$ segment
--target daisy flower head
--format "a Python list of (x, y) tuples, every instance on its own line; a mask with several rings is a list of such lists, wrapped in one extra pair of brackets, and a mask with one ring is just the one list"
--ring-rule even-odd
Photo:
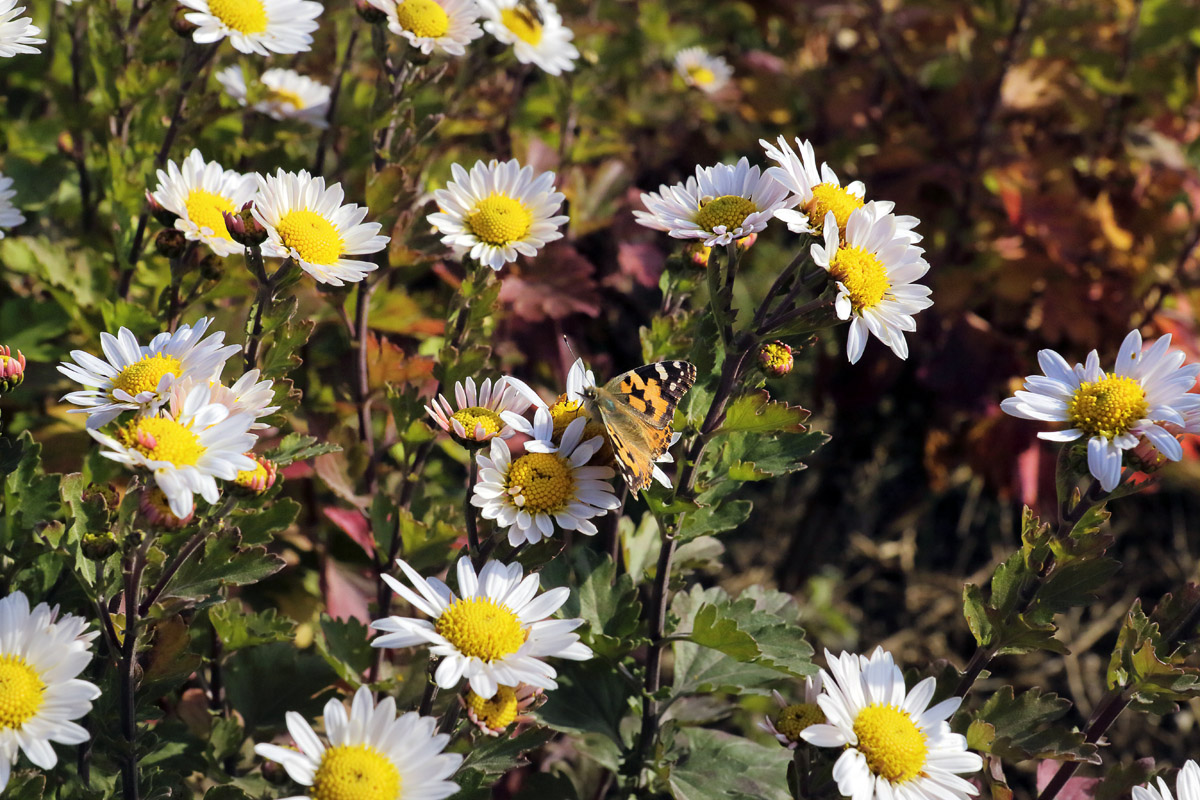
[(814, 262), (828, 271), (837, 288), (835, 308), (838, 319), (851, 321), (847, 341), (847, 353), (850, 363), (857, 363), (864, 351), (869, 333), (891, 348), (899, 358), (907, 359), (908, 347), (904, 334), (917, 329), (913, 315), (931, 306), (930, 288), (913, 282), (925, 274), (929, 268), (921, 249), (912, 245), (909, 237), (900, 230), (895, 215), (882, 213), (882, 207), (869, 204), (852, 213), (846, 225), (845, 237), (840, 237), (833, 211), (827, 212), (823, 231), (824, 245), (814, 243), (810, 248)]
[[(326, 115), (329, 109), (331, 88), (291, 69), (276, 68), (264, 71), (259, 79), (265, 91), (265, 96), (253, 105), (253, 109), (276, 120), (296, 120), (322, 129), (327, 127)], [(229, 96), (242, 106), (248, 105), (249, 91), (241, 67), (233, 65), (216, 74), (216, 78)]]
[(491, 737), (500, 737), (514, 722), (527, 723), (533, 721), (532, 717), (523, 713), (546, 698), (544, 691), (539, 688), (522, 684), (516, 687), (499, 686), (496, 694), (491, 699), (484, 699), (469, 689), (459, 698), (469, 719), (482, 734)]
[(452, 689), (465, 677), (475, 695), (488, 700), (495, 697), (501, 685), (516, 686), (522, 683), (542, 689), (556, 689), (556, 671), (542, 659), (550, 657), (581, 661), (590, 659), (593, 653), (573, 631), (584, 623), (582, 619), (549, 619), (568, 599), (570, 590), (561, 586), (538, 595), (540, 580), (536, 573), (524, 577), (521, 565), (488, 561), (477, 575), (467, 556), (457, 563), (458, 595), (436, 578), (424, 579), (403, 560), (396, 561), (414, 588), (410, 589), (386, 574), (383, 579), (400, 596), (434, 621), (393, 616), (372, 622), (371, 627), (385, 633), (372, 641), (374, 647), (397, 648), (430, 645), (430, 655), (439, 660), (434, 679), (442, 689)]
[(450, 779), (462, 760), (462, 755), (443, 752), (451, 737), (437, 732), (438, 720), (412, 711), (397, 716), (395, 699), (388, 696), (377, 704), (366, 686), (357, 689), (348, 715), (344, 704), (336, 699), (329, 700), (324, 708), (324, 728), (328, 744), (323, 743), (308, 722), (297, 712), (288, 712), (284, 717), (296, 749), (265, 743), (256, 744), (254, 750), (261, 757), (280, 764), (295, 782), (311, 789), (305, 794), (293, 796), (289, 800), (397, 800), (404, 798), (441, 800), (459, 791), (459, 786)]
[(263, 255), (279, 258), (292, 258), (319, 282), (337, 286), (360, 281), (367, 273), (376, 269), (378, 264), (346, 257), (379, 252), (387, 246), (390, 237), (379, 234), (381, 223), (363, 222), (369, 209), (353, 204), (343, 205), (344, 194), (340, 183), (326, 188), (324, 177), (313, 178), (307, 171), (286, 174), (281, 168), (275, 176), (257, 176), (258, 191), (252, 215), (267, 229), (268, 239), (263, 245)]
[(175, 228), (183, 232), (188, 240), (202, 242), (217, 255), (222, 257), (243, 251), (242, 245), (234, 242), (227, 230), (223, 212), (234, 213), (255, 196), (255, 180), (253, 175), (244, 175), (232, 170), (225, 170), (217, 161), (206, 162), (199, 150), (194, 149), (179, 166), (169, 160), (166, 171), (157, 170), (158, 186), (151, 196), (161, 207), (176, 216)]
[(47, 40), (37, 37), (42, 31), (34, 25), (31, 18), (19, 16), (27, 9), (23, 6), (17, 6), (17, 0), (0, 0), (0, 57), (9, 58), (21, 54), (36, 54), (40, 52), (34, 45), (45, 44)]
[(1179, 461), (1184, 453), (1176, 435), (1163, 425), (1174, 425), (1186, 431), (1200, 409), (1200, 395), (1190, 393), (1200, 372), (1200, 365), (1184, 365), (1185, 353), (1170, 349), (1171, 335), (1164, 335), (1145, 351), (1140, 333), (1135, 329), (1126, 336), (1119, 350), (1114, 371), (1102, 371), (1097, 351), (1090, 352), (1084, 365), (1069, 366), (1060, 354), (1048, 349), (1039, 352), (1038, 359), (1044, 375), (1027, 377), (1023, 390), (1001, 402), (1001, 408), (1010, 415), (1025, 419), (1068, 423), (1066, 430), (1038, 433), (1039, 438), (1064, 443), (1086, 437), (1089, 471), (1105, 491), (1111, 491), (1120, 483), (1124, 452), (1135, 448), (1143, 436), (1168, 460)]
[(192, 39), (199, 44), (211, 44), (227, 38), (235, 49), (242, 53), (268, 56), (272, 53), (292, 54), (311, 50), (312, 34), (318, 27), (316, 19), (323, 11), (322, 4), (311, 0), (179, 0), (182, 5), (193, 10), (185, 15), (185, 20), (197, 26)]
[(484, 33), (477, 21), (481, 12), (474, 0), (383, 0), (381, 6), (387, 15), (388, 26), (392, 33), (403, 38), (413, 47), (427, 55), (436, 51), (455, 56), (462, 56), (470, 42), (481, 37)]
[(573, 70), (580, 53), (572, 43), (574, 35), (571, 29), (565, 26), (555, 5), (547, 0), (479, 0), (481, 13), (485, 19), (483, 26), (485, 30), (503, 44), (512, 46), (517, 60), (523, 64), (533, 64), (548, 74), (556, 76)]
[(157, 486), (167, 498), (169, 510), (177, 517), (186, 518), (194, 509), (194, 494), (199, 494), (210, 503), (216, 503), (220, 497), (216, 479), (234, 480), (240, 471), (252, 471), (258, 465), (244, 453), (252, 449), (257, 437), (249, 431), (254, 418), (246, 414), (230, 414), (227, 406), (211, 402), (211, 389), (206, 385), (197, 385), (187, 396), (177, 414), (142, 415), (119, 428), (114, 437), (92, 429), (88, 431), (105, 449), (100, 455), (135, 469), (142, 468), (151, 472)]
[(16, 191), (12, 189), (13, 179), (0, 174), (0, 239), (4, 238), (4, 228), (12, 228), (25, 223), (25, 217), (11, 200), (16, 196)]
[(793, 194), (787, 204), (775, 212), (775, 217), (786, 223), (789, 230), (796, 233), (821, 234), (828, 213), (833, 212), (839, 228), (844, 229), (852, 212), (864, 205), (865, 185), (860, 181), (854, 181), (843, 187), (835, 172), (825, 162), (818, 167), (811, 142), (794, 139), (800, 155), (789, 145), (785, 136), (780, 136), (775, 145), (765, 140), (759, 140), (767, 156), (778, 164), (767, 170), (767, 174)]
[[(178, 415), (194, 386), (207, 385), (211, 391), (210, 402), (225, 406), (231, 414), (245, 414), (256, 420), (269, 416), (279, 410), (280, 406), (270, 405), (274, 400), (273, 380), (259, 380), (260, 370), (254, 369), (245, 373), (228, 387), (219, 379), (202, 380), (186, 379), (176, 382), (171, 391), (170, 406), (172, 415)], [(255, 421), (250, 427), (251, 431), (269, 428), (268, 424)]]
[(139, 345), (133, 333), (124, 327), (117, 334), (101, 333), (101, 348), (107, 361), (80, 350), (70, 352), (74, 363), (61, 362), (58, 371), (89, 389), (66, 394), (62, 400), (83, 407), (71, 413), (86, 413), (88, 428), (100, 428), (127, 410), (153, 412), (170, 399), (170, 391), (175, 382), (185, 378), (206, 383), (217, 379), (227, 359), (241, 349), (240, 345), (225, 345), (222, 330), (204, 337), (212, 321), (202, 317), (194, 326), (180, 325), (175, 332), (164, 332), (157, 335), (146, 345)]
[(508, 530), (508, 540), (514, 547), (524, 542), (534, 544), (553, 535), (555, 529), (578, 531), (586, 535), (594, 535), (599, 531), (591, 519), (621, 506), (610, 482), (615, 474), (612, 468), (588, 463), (605, 442), (600, 436), (583, 441), (586, 420), (578, 419), (569, 424), (557, 445), (553, 440), (553, 419), (546, 407), (538, 407), (533, 423), (508, 411), (502, 416), (509, 425), (534, 437), (525, 444), (525, 453), (514, 459), (506, 441), (493, 438), (489, 454), (478, 453), (479, 476), (470, 503), (481, 510), (481, 516)]
[(57, 766), (57, 755), (50, 742), (71, 745), (84, 744), (91, 736), (86, 729), (72, 721), (86, 715), (100, 694), (98, 687), (77, 677), (92, 659), (91, 644), (98, 632), (87, 632), (88, 620), (69, 614), (58, 616), (58, 609), (42, 603), (32, 608), (23, 592), (16, 591), (0, 600), (0, 719), (0, 792), (6, 787), (20, 750), (37, 767), (47, 770)]
[(962, 698), (954, 697), (929, 707), (937, 685), (934, 677), (926, 678), (908, 691), (901, 671), (889, 654), (879, 648), (869, 657), (844, 652), (839, 658), (826, 650), (828, 669), (821, 672), (823, 691), (816, 700), (827, 721), (810, 725), (801, 730), (800, 739), (816, 746), (842, 749), (832, 774), (841, 795), (859, 800), (953, 800), (976, 795), (979, 789), (959, 775), (975, 773), (982, 768), (981, 756), (968, 751), (965, 737), (951, 732), (947, 719), (957, 710)]
[(426, 217), (448, 247), (469, 253), (470, 258), (497, 271), (521, 255), (532, 257), (548, 243), (562, 238), (559, 227), (568, 221), (568, 216), (557, 215), (565, 196), (554, 190), (555, 173), (549, 171), (535, 176), (532, 166), (523, 167), (514, 159), (501, 163), (493, 159), (487, 165), (478, 160), (469, 172), (457, 163), (452, 165), (452, 180), (433, 194), (440, 210)]
[(1162, 776), (1157, 779), (1157, 786), (1150, 784), (1131, 788), (1132, 800), (1190, 800), (1200, 800), (1200, 768), (1195, 761), (1188, 759), (1180, 770), (1176, 778), (1176, 790), (1174, 795)]
[(743, 157), (736, 165), (719, 164), (712, 167), (696, 167), (696, 174), (684, 183), (669, 187), (662, 184), (658, 192), (642, 194), (641, 199), (647, 211), (633, 211), (637, 221), (648, 228), (668, 232), (671, 237), (682, 239), (702, 239), (705, 246), (725, 245), (763, 230), (775, 212), (785, 206), (787, 190)]
[(823, 684), (822, 678), (820, 674), (805, 678), (804, 702), (789, 704), (778, 691), (773, 690), (772, 694), (780, 709), (774, 717), (768, 715), (758, 727), (774, 736), (785, 747), (794, 750), (802, 740), (801, 733), (812, 725), (826, 723), (826, 718), (818, 703)]
[(714, 94), (727, 86), (733, 74), (732, 68), (723, 57), (710, 54), (703, 47), (695, 46), (678, 51), (674, 60), (675, 69), (687, 85), (699, 89), (708, 94)]
[(455, 404), (451, 404), (443, 394), (424, 407), (436, 425), (466, 446), (481, 446), (495, 437), (510, 438), (515, 431), (501, 415), (505, 412), (521, 415), (533, 404), (542, 405), (541, 401), (529, 386), (515, 378), (504, 376), (494, 382), (488, 377), (478, 387), (470, 376), (463, 382), (456, 382), (454, 389)]

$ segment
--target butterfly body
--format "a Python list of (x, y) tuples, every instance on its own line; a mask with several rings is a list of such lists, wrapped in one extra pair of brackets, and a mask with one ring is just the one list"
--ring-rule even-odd
[(603, 386), (586, 384), (579, 389), (586, 412), (603, 425), (613, 450), (617, 466), (631, 491), (636, 492), (646, 488), (653, 476), (654, 462), (666, 452), (671, 440), (671, 425), (677, 405), (696, 380), (696, 370), (693, 364), (682, 361), (665, 361), (645, 365), (617, 376)]

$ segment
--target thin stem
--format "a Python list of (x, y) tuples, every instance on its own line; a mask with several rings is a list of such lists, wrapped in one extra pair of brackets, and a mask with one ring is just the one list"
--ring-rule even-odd
[(478, 464), (474, 453), (470, 453), (467, 486), (463, 505), (468, 539), (468, 552), (476, 569), (480, 569), (482, 565), (482, 557), (480, 546), (476, 513), (476, 509), (472, 502), (473, 491), (478, 475)]
[(355, 368), (355, 395), (357, 412), (359, 440), (363, 448), (366, 459), (365, 476), (369, 496), (373, 495), (378, 487), (376, 452), (371, 411), (368, 353), (370, 301), (376, 283), (364, 280), (359, 283), (357, 290), (355, 320), (356, 357)]
[(125, 627), (119, 666), (120, 678), (120, 718), (122, 735), (125, 740), (127, 750), (121, 764), (123, 800), (139, 800), (139, 781), (138, 758), (136, 747), (137, 730), (135, 694), (136, 690), (136, 646), (139, 620), (138, 601), (142, 571), (144, 567), (144, 551), (149, 541), (148, 537), (146, 542), (132, 552), (126, 564), (124, 587)]
[(431, 712), (434, 701), (438, 693), (438, 686), (435, 680), (435, 674), (437, 663), (437, 659), (431, 659), (429, 663), (427, 674), (427, 680), (424, 692), (418, 708), (418, 712), (420, 716), (429, 716)]
[(765, 335), (795, 320), (819, 310), (824, 306), (833, 307), (833, 300), (818, 297), (798, 307), (778, 314), (764, 323), (755, 331), (757, 335)]
[(265, 308), (272, 302), (274, 291), (274, 277), (278, 277), (279, 271), (273, 277), (267, 277), (260, 246), (248, 246), (245, 250), (245, 257), (247, 265), (258, 281), (258, 286), (254, 303), (252, 320), (244, 352), (244, 371), (250, 371), (256, 367), (263, 333), (263, 316)]
[(138, 611), (139, 615), (145, 616), (167, 587), (174, 576), (183, 565), (199, 548), (203, 543), (212, 529), (204, 527), (190, 538), (168, 565), (164, 569), (158, 580), (148, 593), (140, 605)]
[[(759, 329), (769, 310), (772, 301), (793, 276), (796, 270), (809, 254), (808, 248), (803, 245), (789, 264), (780, 272), (761, 302), (755, 314), (751, 329)], [(790, 305), (790, 300), (784, 302)], [(789, 294), (789, 298), (793, 297)]]
[(332, 85), (328, 109), (325, 118), (326, 126), (322, 131), (317, 147), (314, 161), (313, 174), (318, 175), (323, 174), (326, 152), (335, 129), (334, 121), (345, 75), (351, 60), (357, 41), (359, 33), (357, 26), (353, 26), (345, 51)]
[[(648, 648), (647, 661), (642, 700), (642, 719), (639, 739), (637, 768), (639, 772), (650, 752), (657, 735), (659, 718), (654, 697), (661, 685), (661, 673), (662, 641), (664, 637), (668, 595), (667, 591), (676, 542), (673, 532), (659, 519), (662, 541), (652, 593), (650, 625), (651, 643)], [(632, 779), (638, 780), (638, 773)]]

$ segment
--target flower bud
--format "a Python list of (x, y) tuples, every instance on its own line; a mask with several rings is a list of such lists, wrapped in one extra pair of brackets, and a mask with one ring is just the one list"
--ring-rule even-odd
[(117, 509), (121, 501), (121, 497), (116, 487), (111, 483), (99, 484), (90, 482), (83, 490), (81, 499), (85, 502), (97, 501), (105, 508), (111, 511)]
[(764, 344), (759, 348), (758, 355), (759, 363), (764, 372), (771, 377), (782, 377), (790, 373), (794, 365), (793, 350), (781, 340)]
[[(707, 267), (711, 254), (712, 248), (706, 246), (699, 242), (692, 242), (685, 247), (685, 251), (687, 255), (695, 265), (701, 268)], [(758, 233), (753, 233), (736, 241), (737, 247), (743, 251), (747, 250), (754, 245), (758, 237)]]
[(161, 529), (174, 530), (182, 529), (193, 519), (194, 511), (183, 518), (176, 516), (170, 509), (165, 494), (158, 488), (147, 488), (142, 491), (139, 501), (139, 512), (143, 519), (150, 525)]
[(191, 39), (193, 34), (200, 27), (186, 19), (186, 15), (191, 13), (191, 9), (179, 5), (175, 10), (171, 19), (171, 27), (176, 34), (186, 39)]
[(355, 8), (361, 18), (368, 23), (373, 25), (384, 24), (387, 20), (387, 14), (383, 9), (368, 0), (355, 0)]
[(224, 271), (224, 263), (222, 259), (209, 251), (200, 261), (198, 266), (201, 276), (206, 280), (215, 282), (220, 280)]
[(147, 191), (146, 196), (148, 207), (152, 216), (162, 225), (166, 228), (174, 228), (178, 216), (165, 208), (159, 203), (152, 193)]
[(90, 532), (83, 535), (80, 545), (84, 556), (93, 561), (103, 561), (116, 552), (119, 546), (119, 542), (115, 534), (111, 530), (101, 532)]
[(26, 359), (18, 349), (14, 358), (8, 346), (0, 346), (0, 394), (7, 393), (21, 384), (23, 380), (26, 363)]
[(248, 202), (236, 213), (222, 212), (229, 234), (234, 241), (247, 247), (257, 247), (266, 241), (268, 235), (266, 230), (253, 215), (253, 202)]
[(75, 147), (73, 135), (68, 131), (62, 131), (59, 135), (56, 141), (56, 145), (60, 155), (69, 158), (74, 159), (75, 155)]
[(183, 255), (187, 245), (187, 240), (184, 232), (171, 228), (160, 231), (155, 240), (155, 249), (161, 255), (172, 260), (177, 259)]
[[(1156, 472), (1169, 461), (1144, 435), (1139, 440), (1136, 446), (1130, 450), (1126, 451), (1127, 463), (1131, 468), (1148, 475)], [(1186, 431), (1179, 426), (1171, 423), (1162, 423), (1161, 427), (1181, 440)]]
[(255, 461), (257, 465), (255, 470), (239, 471), (235, 478), (235, 484), (247, 493), (255, 495), (260, 495), (272, 488), (276, 481), (278, 469), (274, 462), (264, 457), (251, 453), (245, 455)]

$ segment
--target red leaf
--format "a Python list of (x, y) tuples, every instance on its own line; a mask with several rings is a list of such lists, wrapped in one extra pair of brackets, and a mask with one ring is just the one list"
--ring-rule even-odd
[(375, 553), (375, 541), (367, 519), (359, 511), (334, 507), (323, 507), (323, 514), (344, 532), (364, 550), (368, 556), (373, 557)]
[(356, 619), (367, 625), (371, 620), (368, 608), (368, 592), (360, 584), (365, 584), (365, 580), (354, 574), (350, 573), (332, 559), (326, 559), (323, 573), (327, 613), (335, 619)]

